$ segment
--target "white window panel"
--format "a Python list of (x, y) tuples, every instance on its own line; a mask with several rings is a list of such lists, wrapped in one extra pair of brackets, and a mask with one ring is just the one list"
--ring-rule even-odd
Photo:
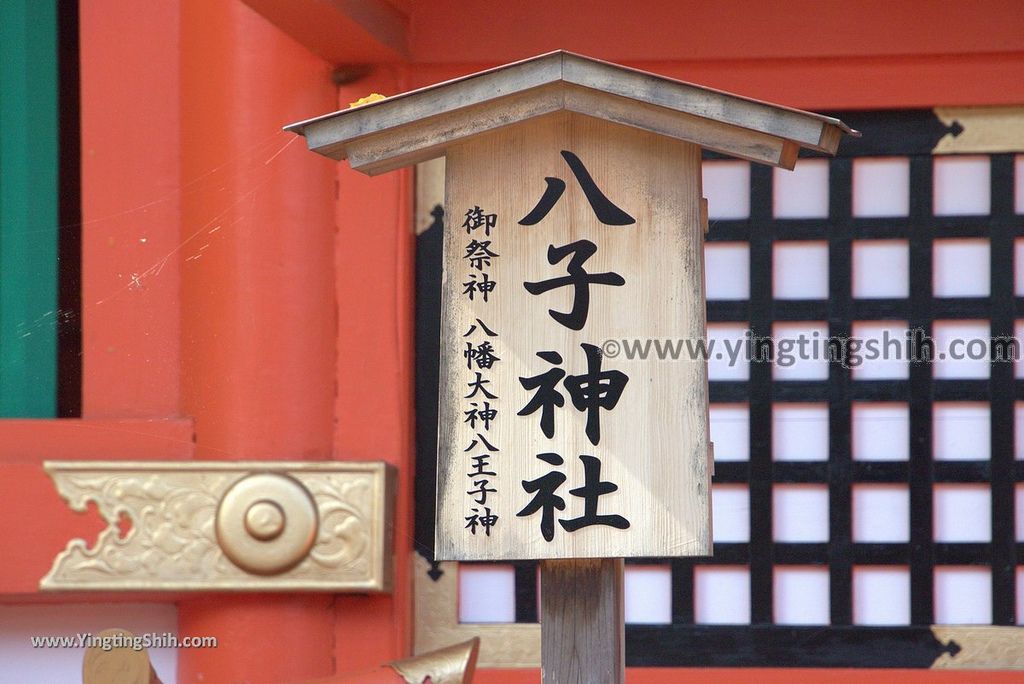
[(829, 573), (827, 567), (809, 566), (775, 566), (773, 576), (773, 619), (776, 625), (826, 625), (830, 623)]
[(739, 461), (749, 461), (749, 408), (747, 404), (712, 404), (709, 406), (710, 438), (714, 445), (714, 457), (716, 462)]
[(938, 402), (933, 405), (933, 457), (937, 460), (988, 460), (990, 456), (991, 417), (989, 404), (981, 402)]
[[(775, 323), (772, 329), (775, 342), (775, 362), (773, 366), (773, 377), (777, 380), (827, 380), (828, 376), (827, 345), (828, 325), (822, 322), (801, 321), (796, 322)], [(806, 340), (802, 352), (799, 343), (800, 339)]]
[(934, 158), (933, 163), (934, 174), (933, 187), (933, 212), (935, 216), (954, 215), (986, 215), (990, 213), (991, 200), (990, 169), (990, 160), (988, 156), (943, 156)]
[(743, 219), (749, 217), (750, 205), (750, 163), (742, 161), (705, 161), (702, 165), (703, 196), (708, 200), (709, 220), (724, 219)]
[(852, 487), (852, 529), (854, 541), (871, 543), (908, 542), (910, 537), (909, 526), (910, 520), (909, 491), (907, 485), (879, 485), (857, 484)]
[(858, 339), (860, 345), (855, 354), (851, 353), (849, 362), (853, 379), (858, 380), (891, 379), (905, 379), (909, 377), (908, 345), (907, 340), (908, 326), (906, 321), (859, 321), (853, 323), (851, 327), (852, 336)]
[[(707, 323), (708, 348), (711, 353), (708, 363), (708, 374), (709, 380), (749, 380), (749, 362), (747, 358), (747, 348), (749, 325), (745, 323)], [(731, 356), (735, 356), (735, 362), (730, 362)]]
[(1015, 487), (1015, 540), (1020, 542), (1024, 541), (1024, 484), (1017, 484)]
[(625, 622), (633, 624), (671, 624), (672, 614), (671, 568), (667, 565), (626, 565), (624, 572), (624, 600)]
[(909, 212), (909, 160), (904, 157), (880, 158), (855, 159), (853, 163), (853, 185), (852, 189), (853, 215), (857, 217), (898, 217), (907, 216)]
[[(1014, 323), (1014, 337), (1017, 341), (1018, 345), (1024, 344), (1024, 320), (1016, 320)], [(1019, 379), (1024, 377), (1024, 354), (1021, 354), (1014, 362), (1014, 377)], [(1019, 348), (1019, 351), (1024, 351), (1024, 348)]]
[(460, 564), (458, 568), (459, 590), (458, 606), (459, 610), (459, 621), (463, 623), (515, 623), (515, 574), (513, 565), (469, 564)]
[(726, 566), (703, 565), (694, 567), (694, 618), (696, 624), (749, 624), (751, 611), (750, 604), (750, 579), (749, 568), (745, 566)]
[(744, 300), (749, 298), (749, 245), (744, 242), (709, 242), (704, 245), (705, 259), (705, 282), (707, 300)]
[[(932, 365), (934, 379), (984, 379), (989, 377), (990, 367), (990, 323), (986, 320), (949, 320), (933, 322), (933, 336), (937, 358)], [(953, 358), (954, 354), (960, 358)]]
[(852, 243), (852, 293), (855, 298), (867, 299), (876, 298), (906, 298), (909, 294), (909, 246), (906, 240), (857, 240)]
[(1016, 402), (1014, 408), (1015, 442), (1014, 447), (1016, 460), (1024, 460), (1024, 402)]
[(935, 297), (987, 297), (990, 292), (990, 242), (985, 239), (941, 239), (933, 241), (933, 293)]
[(827, 404), (779, 403), (772, 405), (772, 449), (773, 459), (779, 461), (827, 461), (829, 453), (829, 433), (828, 408)]
[(827, 218), (829, 211), (829, 172), (828, 159), (799, 159), (792, 171), (777, 168), (773, 169), (773, 213), (776, 218)]
[(1024, 567), (1018, 566), (1016, 570), (1016, 624), (1020, 625), (1024, 624)]
[(775, 485), (773, 489), (773, 538), (779, 542), (827, 542), (829, 538), (829, 496), (827, 486), (798, 484), (797, 485)]
[(933, 505), (933, 530), (935, 542), (991, 542), (991, 498), (989, 489), (986, 485), (965, 484), (940, 484), (934, 486)]
[(865, 461), (907, 461), (909, 457), (909, 410), (906, 404), (889, 402), (869, 403), (865, 402), (852, 404), (852, 453), (854, 460)]
[(991, 571), (987, 568), (968, 566), (940, 566), (935, 569), (934, 580), (934, 611), (936, 624), (991, 624), (992, 616)]
[(794, 300), (821, 299), (828, 299), (828, 243), (823, 241), (782, 241), (773, 243), (773, 296), (778, 299)]
[(1024, 214), (1024, 155), (1018, 155), (1015, 160), (1015, 209), (1017, 214)]
[(853, 624), (874, 626), (891, 625), (910, 625), (910, 574), (908, 568), (900, 566), (858, 566), (853, 569), (852, 587), (853, 609)]
[(1015, 295), (1020, 296), (1024, 295), (1024, 239), (1016, 239), (1014, 242), (1014, 291)]
[(746, 485), (716, 484), (712, 486), (712, 510), (713, 538), (714, 542), (741, 543), (749, 541), (749, 527), (750, 513), (749, 490)]

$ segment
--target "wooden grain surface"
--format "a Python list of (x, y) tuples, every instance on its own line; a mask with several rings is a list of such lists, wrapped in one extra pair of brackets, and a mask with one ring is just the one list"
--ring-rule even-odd
[[(563, 112), (473, 138), (449, 150), (446, 165), (446, 208), (440, 373), (436, 553), (438, 560), (641, 557), (707, 555), (711, 548), (710, 531), (706, 365), (702, 359), (648, 360), (603, 357), (601, 370), (618, 370), (629, 378), (615, 409), (600, 411), (601, 440), (595, 446), (585, 433), (586, 413), (576, 410), (562, 384), (565, 406), (555, 410), (555, 434), (549, 440), (539, 428), (540, 413), (517, 415), (534, 395), (519, 382), (556, 367), (535, 355), (541, 351), (558, 351), (567, 375), (582, 375), (588, 370), (582, 343), (600, 346), (607, 340), (700, 339), (705, 331), (699, 147), (584, 116)], [(567, 479), (557, 492), (566, 504), (558, 519), (582, 516), (585, 500), (569, 491), (584, 484), (583, 454), (601, 460), (600, 479), (619, 488), (598, 498), (598, 515), (622, 515), (631, 523), (627, 530), (599, 524), (568, 532), (558, 523), (549, 542), (540, 533), (541, 513), (517, 516), (534, 498), (522, 485), (557, 470)], [(578, 333), (553, 320), (547, 310), (570, 311), (573, 301), (571, 286), (532, 296), (522, 284), (566, 275), (567, 260), (549, 265), (547, 248), (585, 239), (597, 245), (597, 253), (583, 265), (588, 273), (616, 272), (624, 276), (624, 286), (591, 285), (588, 322)], [(498, 216), (489, 247), (497, 255), (486, 270), (497, 284), (487, 303), (462, 293), (473, 269), (463, 257), (470, 239), (489, 239), (461, 228), (465, 213), (475, 207)], [(486, 451), (466, 449), (481, 432), (498, 451), (492, 454), (486, 506), (499, 518), (489, 532), (467, 530), (467, 517), (483, 508), (474, 501), (471, 456)], [(569, 150), (581, 160), (604, 195), (637, 220), (633, 225), (603, 225), (597, 218), (560, 151)], [(486, 380), (498, 413), (486, 433), (464, 422), (472, 400), (466, 398), (478, 370)], [(532, 227), (518, 224), (544, 193), (546, 176), (565, 180), (565, 192), (545, 219)], [(492, 341), (498, 361), (489, 369), (467, 368), (466, 342)], [(463, 337), (479, 319), (498, 335)], [(536, 458), (541, 453), (558, 453), (564, 464), (555, 467)]]
[(542, 680), (544, 684), (621, 684), (625, 681), (624, 658), (624, 565), (622, 559), (544, 560), (541, 567)]

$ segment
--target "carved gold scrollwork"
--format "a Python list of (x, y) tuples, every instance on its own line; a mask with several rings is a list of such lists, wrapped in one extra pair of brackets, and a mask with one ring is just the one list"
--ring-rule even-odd
[[(92, 500), (108, 524), (91, 549), (83, 539), (72, 539), (40, 583), (42, 590), (131, 590), (390, 591), (394, 469), (384, 463), (232, 462), (45, 462), (44, 467), (73, 510), (84, 511)], [(131, 521), (132, 528), (122, 537), (118, 524), (123, 515)]]

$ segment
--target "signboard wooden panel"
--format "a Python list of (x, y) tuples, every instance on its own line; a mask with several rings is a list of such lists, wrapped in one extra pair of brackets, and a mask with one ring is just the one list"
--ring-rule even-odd
[(709, 555), (711, 551), (706, 365), (702, 358), (626, 358), (622, 340), (699, 340), (705, 331), (699, 146), (565, 111), (469, 138), (447, 149), (436, 533), (435, 554), (439, 560), (468, 560)]

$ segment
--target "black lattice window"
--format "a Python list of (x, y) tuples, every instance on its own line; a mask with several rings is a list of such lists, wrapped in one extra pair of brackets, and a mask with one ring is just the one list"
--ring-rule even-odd
[[(1017, 419), (1024, 420), (1021, 364), (991, 361), (991, 344), (980, 359), (929, 363), (874, 361), (855, 368), (817, 360), (785, 367), (769, 363), (729, 364), (711, 358), (712, 437), (716, 445), (714, 556), (695, 560), (643, 559), (627, 563), (627, 666), (759, 666), (926, 667), (956, 646), (942, 645), (928, 628), (935, 623), (1019, 624), (1019, 557), (1024, 527), (1015, 523), (1015, 497), (1024, 501), (1024, 447), (1015, 441)], [(838, 116), (864, 132), (864, 139), (843, 141), (838, 158), (802, 157), (794, 173), (709, 156), (705, 163), (705, 193), (712, 207), (707, 249), (709, 339), (803, 335), (834, 338), (898, 336), (921, 329), (942, 353), (951, 339), (1011, 338), (1024, 313), (1024, 158), (1013, 154), (934, 155), (933, 148), (950, 131), (928, 110), (894, 112), (845, 112)], [(428, 559), (432, 548), (441, 217), (438, 206), (435, 225), (419, 237), (417, 333), (417, 548)], [(537, 563), (525, 562), (490, 568), (486, 573), (513, 594), (495, 620), (537, 621)]]

